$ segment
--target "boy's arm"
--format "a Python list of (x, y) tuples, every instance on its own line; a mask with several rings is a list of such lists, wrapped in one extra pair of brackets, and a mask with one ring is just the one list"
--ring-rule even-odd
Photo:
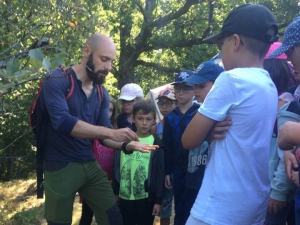
[(285, 207), (287, 200), (288, 202), (288, 197), (295, 189), (295, 185), (289, 180), (285, 171), (284, 158), (284, 152), (278, 148), (277, 151), (279, 159), (279, 162), (273, 178), (271, 181), (271, 189), (269, 205), (269, 213), (272, 214), (276, 214), (278, 211), (278, 209)]
[(216, 121), (209, 118), (205, 116), (198, 112), (197, 112), (185, 130), (181, 140), (184, 147), (184, 148), (189, 149), (196, 148), (196, 147), (201, 145), (201, 144), (205, 139), (210, 131), (214, 126), (216, 122)]
[(278, 141), (278, 145), (280, 149), (285, 150), (289, 150), (293, 149), (294, 146), (300, 145), (300, 123), (293, 122), (287, 121), (289, 122), (285, 122), (283, 126), (279, 129)]
[(164, 168), (164, 148), (162, 144), (158, 139), (155, 139), (155, 144), (156, 144), (160, 146), (156, 153), (156, 159), (157, 161), (155, 162), (156, 168), (155, 167), (156, 174), (155, 178), (156, 182), (155, 193), (155, 204), (157, 204), (161, 205), (162, 203), (162, 199), (164, 184), (165, 178), (164, 173), (165, 175)]
[(163, 144), (164, 148), (164, 153), (165, 171), (165, 175), (170, 175), (171, 171), (171, 166), (172, 148), (172, 130), (171, 130), (169, 122), (168, 117), (165, 117), (164, 122), (163, 132), (162, 139)]

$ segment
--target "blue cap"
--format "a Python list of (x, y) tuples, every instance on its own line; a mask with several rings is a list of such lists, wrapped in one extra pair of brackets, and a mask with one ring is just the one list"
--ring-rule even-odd
[(175, 82), (170, 85), (180, 84), (184, 84), (188, 86), (195, 86), (192, 84), (187, 83), (189, 82), (185, 82), (186, 79), (192, 75), (193, 75), (193, 72), (189, 70), (184, 70), (180, 72), (176, 75), (175, 80)]
[(299, 15), (296, 19), (289, 24), (284, 33), (282, 44), (281, 46), (271, 53), (269, 55), (270, 58), (275, 58), (280, 55), (287, 51), (297, 44), (299, 44), (300, 42), (300, 17)]
[(194, 71), (193, 75), (186, 79), (184, 81), (192, 84), (201, 84), (205, 83), (209, 81), (215, 81), (219, 75), (221, 73), (224, 71), (223, 67), (213, 61), (206, 61), (199, 65), (195, 71)]

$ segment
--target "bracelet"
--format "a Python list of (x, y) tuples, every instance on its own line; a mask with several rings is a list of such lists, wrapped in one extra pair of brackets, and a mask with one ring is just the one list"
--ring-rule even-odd
[(125, 142), (127, 141), (123, 142), (121, 146), (121, 150), (122, 150), (124, 154), (131, 154), (134, 152), (132, 151), (127, 151), (126, 149), (127, 145), (131, 142)]

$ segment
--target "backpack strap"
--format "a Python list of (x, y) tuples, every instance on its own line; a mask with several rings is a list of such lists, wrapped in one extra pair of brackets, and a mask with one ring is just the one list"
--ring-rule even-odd
[(71, 71), (65, 75), (69, 76), (68, 77), (69, 81), (69, 87), (67, 91), (68, 91), (68, 93), (66, 97), (66, 101), (67, 100), (70, 98), (74, 91), (74, 79), (72, 75)]

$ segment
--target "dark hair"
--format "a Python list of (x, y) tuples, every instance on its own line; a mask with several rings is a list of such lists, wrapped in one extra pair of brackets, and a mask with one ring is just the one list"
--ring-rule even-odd
[(257, 39), (256, 39), (249, 37), (245, 36), (241, 36), (245, 44), (245, 48), (250, 52), (255, 55), (258, 55), (260, 59), (263, 59), (268, 51), (271, 45), (270, 43), (266, 43)]
[(111, 124), (113, 128), (117, 128), (117, 120), (118, 110), (116, 102), (114, 98), (110, 96), (109, 95), (110, 100), (110, 104), (111, 102), (113, 106), (113, 112), (111, 118), (110, 117)]
[(271, 78), (277, 89), (277, 91), (278, 93), (286, 91), (289, 85), (289, 80), (291, 75), (291, 71), (288, 65), (287, 60), (279, 59), (265, 59), (263, 64), (266, 71), (267, 70), (269, 73)]
[(156, 117), (156, 108), (154, 104), (151, 100), (141, 100), (137, 102), (133, 105), (133, 116), (135, 119), (136, 114), (141, 111), (144, 115), (145, 114), (153, 113), (154, 119), (155, 121)]

